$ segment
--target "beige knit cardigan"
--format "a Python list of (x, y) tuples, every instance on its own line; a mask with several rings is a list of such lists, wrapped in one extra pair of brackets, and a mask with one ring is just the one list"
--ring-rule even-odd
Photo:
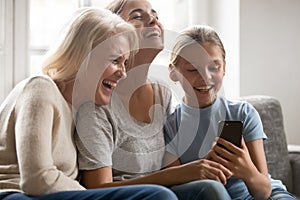
[(35, 76), (27, 79), (21, 82), (16, 86), (5, 100), (0, 107), (0, 192), (7, 191), (17, 191), (24, 192), (29, 195), (38, 195), (51, 193), (59, 191), (74, 190), (85, 190), (76, 180), (78, 172), (76, 156), (76, 150), (73, 139), (74, 123), (71, 106), (67, 103), (54, 82), (48, 76)]

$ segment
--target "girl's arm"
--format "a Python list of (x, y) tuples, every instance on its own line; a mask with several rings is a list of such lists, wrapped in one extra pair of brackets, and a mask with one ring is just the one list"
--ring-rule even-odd
[(271, 188), (270, 181), (268, 176), (268, 172), (264, 149), (263, 146), (263, 140), (259, 139), (251, 141), (246, 144), (242, 138), (242, 148), (239, 148), (223, 139), (219, 138), (217, 142), (225, 146), (230, 152), (216, 145), (213, 146), (212, 151), (208, 154), (213, 160), (223, 165), (227, 168), (232, 172), (234, 177), (242, 179), (245, 183), (248, 188), (250, 194), (256, 199), (268, 199), (271, 193)]

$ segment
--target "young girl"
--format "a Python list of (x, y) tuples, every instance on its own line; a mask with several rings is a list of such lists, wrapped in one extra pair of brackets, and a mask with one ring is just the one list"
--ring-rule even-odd
[[(124, 19), (135, 26), (140, 42), (139, 52), (134, 55), (134, 63), (127, 66), (127, 78), (120, 83), (114, 92), (110, 106), (96, 106), (91, 102), (82, 105), (78, 111), (76, 143), (79, 151), (79, 167), (82, 171), (82, 182), (86, 187), (91, 188), (149, 183), (159, 184), (170, 187), (180, 199), (230, 199), (224, 187), (218, 180), (224, 180), (229, 171), (216, 162), (209, 160), (205, 162), (195, 162), (182, 166), (160, 171), (164, 154), (163, 122), (166, 114), (170, 114), (171, 94), (167, 87), (148, 79), (148, 70), (153, 59), (163, 49), (163, 28), (158, 18), (158, 14), (147, 0), (114, 0), (107, 8), (118, 14)], [(215, 169), (216, 174), (209, 177), (214, 180), (201, 181), (200, 171), (207, 166)]]
[(77, 96), (88, 89), (95, 88), (86, 94), (101, 105), (108, 104), (113, 89), (121, 78), (125, 75), (125, 67), (129, 54), (129, 49), (137, 49), (138, 40), (134, 28), (119, 17), (104, 9), (85, 8), (77, 11), (67, 27), (67, 31), (57, 47), (49, 56), (43, 66), (44, 75), (31, 77), (19, 83), (8, 96), (0, 108), (0, 200), (34, 200), (62, 199), (66, 200), (137, 199), (164, 199), (177, 200), (176, 196), (168, 189), (160, 186), (146, 185), (87, 190), (76, 180), (78, 172), (76, 150), (73, 138), (74, 125), (73, 121), (72, 106), (81, 102), (74, 95), (75, 79), (77, 83)]
[[(181, 32), (177, 38), (171, 54), (170, 63), (170, 78), (174, 81), (179, 81), (185, 93), (182, 103), (178, 106), (173, 114), (168, 117), (165, 127), (165, 135), (167, 146), (166, 161), (168, 166), (178, 166), (194, 160), (213, 160), (221, 164), (231, 171), (232, 175), (227, 181), (225, 186), (232, 199), (269, 199), (267, 198), (277, 199), (281, 198), (288, 199), (295, 199), (292, 195), (287, 192), (284, 185), (280, 182), (269, 178), (263, 144), (263, 139), (266, 139), (260, 118), (256, 110), (249, 103), (228, 100), (218, 94), (221, 88), (226, 69), (225, 52), (222, 42), (216, 32), (211, 28), (207, 26), (192, 26)], [(224, 149), (217, 145), (211, 146), (218, 134), (218, 122), (223, 120), (238, 121), (243, 121), (243, 136), (241, 148), (237, 147), (223, 139), (219, 138), (216, 142), (226, 147)], [(206, 173), (210, 173), (209, 169)]]

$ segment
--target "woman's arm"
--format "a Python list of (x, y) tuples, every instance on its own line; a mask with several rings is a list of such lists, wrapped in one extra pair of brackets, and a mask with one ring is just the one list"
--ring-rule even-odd
[[(55, 111), (54, 106), (49, 103), (56, 96), (53, 92), (53, 83), (43, 78), (39, 78), (33, 80), (27, 85), (22, 94), (18, 99), (16, 106), (15, 113), (16, 124), (15, 128), (16, 146), (19, 170), (20, 171), (21, 179), (20, 185), (22, 190), (27, 194), (32, 195), (37, 195), (66, 190), (82, 190), (84, 189), (78, 182), (67, 176), (55, 165), (53, 157), (53, 142), (55, 138), (53, 134), (54, 125), (58, 119), (54, 116)], [(64, 139), (71, 139), (71, 133), (58, 133), (61, 134), (66, 134)], [(76, 161), (76, 154), (74, 154), (74, 161)], [(64, 124), (67, 126), (71, 126), (71, 124)]]
[(245, 144), (244, 140), (242, 140), (242, 148), (237, 147), (223, 139), (219, 138), (218, 142), (226, 147), (230, 152), (216, 145), (213, 146), (212, 151), (208, 154), (213, 160), (223, 165), (227, 168), (232, 172), (234, 177), (243, 179), (248, 188), (250, 194), (256, 199), (268, 199), (271, 193), (271, 189), (270, 180), (269, 180), (265, 154), (263, 146), (263, 140), (261, 139), (254, 140)]
[(91, 188), (108, 187), (128, 185), (141, 184), (157, 184), (165, 186), (169, 186), (181, 184), (196, 180), (209, 179), (215, 180), (226, 184), (226, 177), (231, 175), (230, 171), (223, 166), (218, 163), (209, 160), (203, 159), (204, 160), (199, 160), (182, 165), (175, 166), (177, 165), (174, 163), (180, 164), (179, 160), (176, 162), (172, 163), (173, 166), (167, 168), (145, 176), (125, 181), (113, 182), (112, 177), (112, 167), (103, 167), (98, 169), (92, 170), (87, 170), (83, 171), (82, 176), (83, 185), (87, 188)]

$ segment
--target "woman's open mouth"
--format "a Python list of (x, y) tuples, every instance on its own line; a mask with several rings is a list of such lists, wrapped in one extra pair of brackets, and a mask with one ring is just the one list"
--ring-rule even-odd
[(104, 87), (105, 88), (110, 89), (108, 90), (113, 90), (117, 85), (117, 83), (115, 82), (104, 80), (102, 83), (102, 84)]

